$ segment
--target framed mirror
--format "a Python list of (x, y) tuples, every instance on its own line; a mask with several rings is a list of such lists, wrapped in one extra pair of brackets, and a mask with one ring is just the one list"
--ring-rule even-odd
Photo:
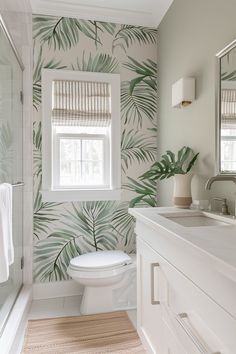
[(217, 59), (217, 79), (216, 102), (217, 106), (216, 113), (217, 111), (216, 120), (216, 164), (217, 174), (224, 175), (236, 175), (236, 40), (228, 45), (216, 55)]

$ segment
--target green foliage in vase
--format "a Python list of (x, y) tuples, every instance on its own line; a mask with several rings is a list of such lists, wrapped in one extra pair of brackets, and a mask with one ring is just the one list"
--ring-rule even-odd
[(149, 171), (143, 174), (140, 178), (144, 181), (144, 180), (155, 181), (159, 179), (162, 180), (166, 178), (169, 178), (177, 174), (187, 174), (191, 170), (195, 163), (199, 153), (195, 154), (191, 148), (185, 146), (179, 150), (176, 157), (174, 153), (170, 150), (166, 151), (166, 154), (163, 154), (160, 161), (154, 163)]

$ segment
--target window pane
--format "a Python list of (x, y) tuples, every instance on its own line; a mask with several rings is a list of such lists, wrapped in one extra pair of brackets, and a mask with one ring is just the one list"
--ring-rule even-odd
[(103, 156), (104, 144), (104, 140), (100, 139), (93, 139), (73, 138), (66, 138), (62, 137), (64, 138), (60, 138), (60, 162), (59, 167), (60, 171), (59, 184), (62, 186), (70, 187), (71, 186), (82, 186), (80, 187), (104, 185), (104, 165)]
[(99, 162), (95, 162), (91, 161), (89, 162), (82, 162), (82, 168), (83, 184), (86, 185), (102, 185), (103, 183), (103, 165), (101, 161)]
[(65, 186), (76, 185), (78, 180), (80, 179), (81, 173), (81, 144), (80, 140), (74, 139), (60, 139), (60, 184)]
[(236, 170), (236, 140), (222, 140), (221, 145), (221, 150), (222, 170), (224, 171), (232, 171)]
[(82, 160), (85, 161), (102, 161), (103, 155), (103, 141), (101, 140), (83, 140), (82, 143)]

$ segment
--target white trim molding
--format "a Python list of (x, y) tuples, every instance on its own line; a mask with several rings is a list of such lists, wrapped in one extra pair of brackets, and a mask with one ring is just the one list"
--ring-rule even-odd
[(72, 280), (71, 280), (66, 281), (51, 282), (45, 283), (34, 283), (33, 286), (33, 300), (46, 299), (53, 298), (70, 296), (81, 295), (83, 294), (83, 286), (79, 284)]
[(112, 4), (104, 1), (102, 7), (100, 1), (93, 1), (89, 6), (85, 1), (81, 0), (31, 0), (31, 4), (34, 15), (36, 14), (71, 17), (75, 17), (86, 20), (100, 21), (134, 25), (138, 26), (157, 27), (160, 23), (166, 12), (174, 0), (151, 0), (147, 2), (146, 0), (141, 1), (133, 0), (135, 1), (130, 1), (124, 5), (125, 2), (117, 2), (113, 8)]

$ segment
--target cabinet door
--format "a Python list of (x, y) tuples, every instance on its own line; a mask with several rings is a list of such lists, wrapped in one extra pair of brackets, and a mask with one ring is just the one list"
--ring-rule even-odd
[(160, 274), (159, 269), (158, 254), (154, 251), (145, 243), (138, 239), (137, 243), (137, 309), (138, 331), (144, 345), (150, 354), (151, 353), (162, 354), (162, 337), (163, 339), (161, 312), (160, 299), (161, 293), (159, 285), (160, 283)]

